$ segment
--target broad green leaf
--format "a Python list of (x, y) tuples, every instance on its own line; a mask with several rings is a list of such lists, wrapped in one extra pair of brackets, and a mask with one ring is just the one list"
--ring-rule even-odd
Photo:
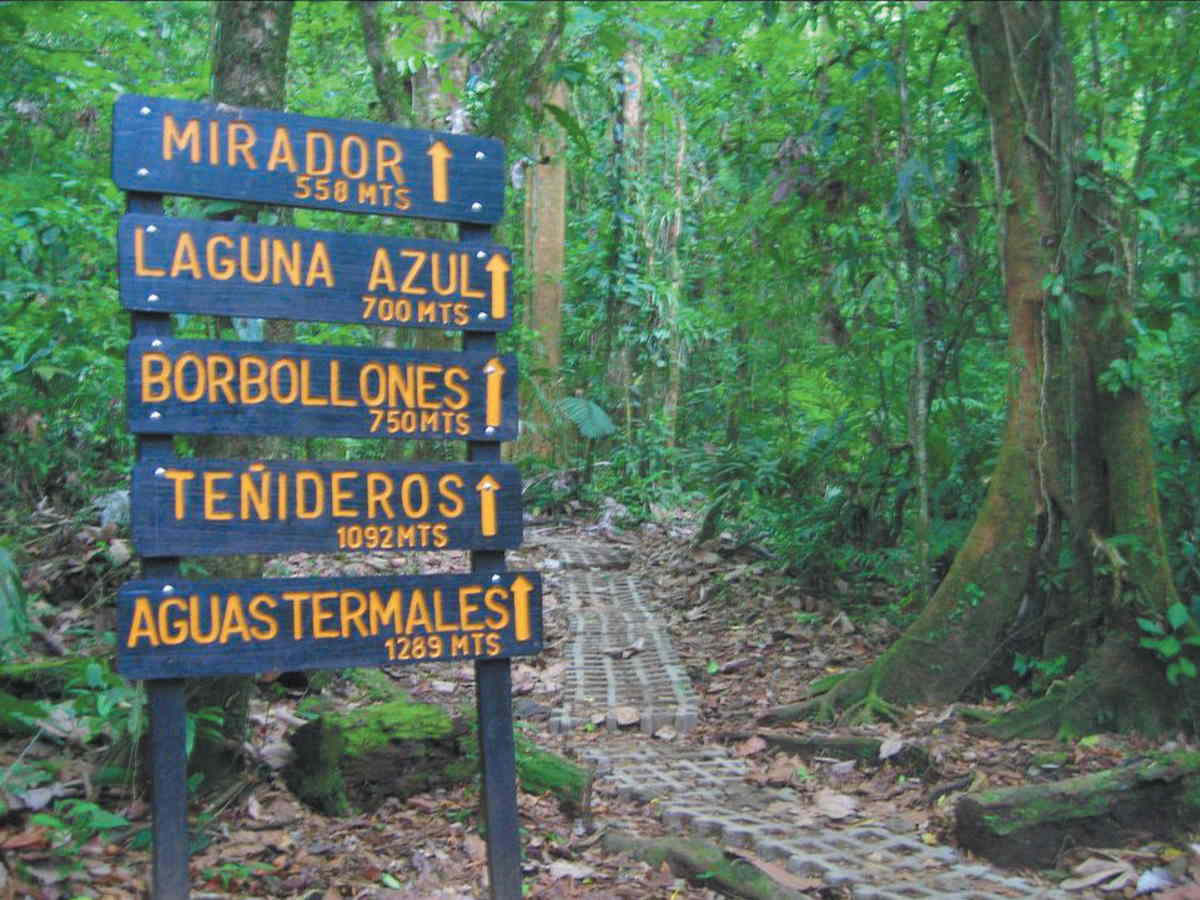
[(593, 401), (580, 397), (566, 397), (560, 402), (560, 406), (565, 415), (577, 426), (584, 437), (590, 439), (600, 439), (616, 432), (616, 427), (606, 412)]
[(1180, 602), (1176, 602), (1169, 607), (1166, 612), (1167, 620), (1173, 630), (1177, 630), (1190, 619), (1190, 614), (1186, 606)]

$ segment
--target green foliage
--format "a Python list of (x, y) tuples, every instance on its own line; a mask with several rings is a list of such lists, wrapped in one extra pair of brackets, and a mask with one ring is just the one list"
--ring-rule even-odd
[[(1200, 636), (1191, 610), (1179, 601), (1167, 608), (1163, 620), (1137, 617), (1137, 623), (1144, 635), (1139, 642), (1140, 646), (1152, 650), (1160, 660), (1166, 663), (1165, 676), (1172, 686), (1178, 685), (1179, 677), (1194, 678), (1198, 675), (1195, 662), (1184, 653), (1186, 647), (1200, 647)], [(1192, 597), (1193, 608), (1200, 607), (1200, 597)]]
[(8, 550), (0, 545), (0, 660), (10, 659), (22, 650), (29, 634), (30, 628), (27, 609), (27, 600), (21, 578), (21, 573)]
[(85, 665), (82, 675), (68, 681), (66, 689), (74, 714), (83, 726), (90, 741), (102, 737), (110, 743), (118, 743), (127, 746), (136, 746), (146, 732), (148, 723), (145, 694), (141, 685), (130, 682), (111, 670), (106, 661), (92, 660)]
[(576, 425), (581, 435), (590, 440), (594, 440), (610, 436), (616, 432), (616, 427), (606, 412), (596, 403), (586, 398), (578, 396), (561, 398), (560, 405), (563, 414)]
[(129, 821), (121, 816), (106, 810), (93, 801), (76, 798), (64, 798), (54, 802), (51, 813), (41, 812), (32, 814), (30, 821), (49, 830), (53, 836), (51, 843), (54, 855), (69, 869), (78, 869), (81, 848), (91, 840), (98, 837), (105, 842), (111, 841), (119, 833), (130, 827)]

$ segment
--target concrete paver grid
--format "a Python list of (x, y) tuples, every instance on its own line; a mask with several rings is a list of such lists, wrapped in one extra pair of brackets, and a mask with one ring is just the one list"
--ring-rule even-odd
[[(791, 788), (762, 787), (749, 781), (750, 765), (719, 747), (694, 747), (616, 734), (583, 755), (596, 766), (597, 785), (611, 784), (617, 793), (649, 805), (666, 826), (742, 847), (795, 873), (850, 888), (855, 900), (1077, 900), (1074, 895), (964, 860), (952, 847), (934, 846), (874, 824), (835, 828), (796, 823), (796, 812), (809, 799)], [(588, 722), (602, 710), (609, 729), (615, 729), (614, 706), (640, 707), (642, 732), (654, 732), (673, 711), (679, 733), (695, 724), (699, 702), (643, 583), (626, 575), (594, 570), (613, 567), (595, 545), (574, 544), (556, 556), (564, 565), (589, 567), (592, 571), (562, 573), (559, 589), (570, 619), (567, 656), (571, 664), (562, 707), (550, 721), (553, 730), (564, 731)], [(624, 654), (635, 645), (641, 640), (637, 653)]]
[(834, 828), (797, 824), (791, 814), (809, 801), (792, 788), (762, 788), (746, 780), (751, 766), (718, 747), (691, 748), (664, 744), (634, 746), (626, 742), (589, 750), (584, 756), (596, 767), (597, 784), (610, 783), (620, 796), (646, 803), (667, 827), (749, 850), (764, 859), (784, 865), (793, 874), (819, 878), (829, 886), (851, 886), (855, 900), (1008, 900), (1015, 898), (1069, 900), (1073, 895), (991, 869), (985, 865), (967, 863), (953, 847), (933, 846), (875, 824)]
[(563, 567), (602, 569), (626, 569), (631, 563), (631, 553), (626, 549), (588, 542), (583, 542), (555, 535), (532, 532), (525, 537), (522, 548), (514, 552), (514, 556), (519, 558), (533, 551), (540, 551)]
[(592, 722), (601, 717), (608, 730), (618, 729), (619, 708), (632, 707), (638, 711), (640, 731), (650, 734), (667, 725), (682, 733), (695, 726), (700, 702), (671, 644), (664, 621), (657, 616), (642, 583), (622, 573), (571, 572), (560, 577), (557, 587), (568, 611), (569, 629), (566, 656), (571, 666), (561, 708), (551, 717), (551, 729), (560, 732)]

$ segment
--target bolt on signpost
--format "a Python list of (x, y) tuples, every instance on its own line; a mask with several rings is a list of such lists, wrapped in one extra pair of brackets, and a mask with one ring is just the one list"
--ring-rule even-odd
[[(398, 129), (371, 123), (128, 95), (115, 103), (112, 177), (129, 199), (118, 233), (120, 295), (134, 322), (127, 357), (127, 416), (138, 447), (132, 478), (133, 542), (142, 559), (143, 577), (124, 585), (118, 595), (118, 670), (148, 683), (153, 799), (153, 900), (180, 900), (189, 896), (184, 683), (186, 677), (469, 659), (475, 663), (483, 806), (491, 897), (512, 900), (521, 895), (510, 657), (537, 654), (542, 648), (541, 581), (537, 573), (507, 571), (504, 552), (521, 544), (520, 473), (500, 461), (500, 442), (517, 436), (516, 360), (496, 351), (496, 333), (511, 328), (511, 254), (489, 241), (503, 210), (503, 148), (499, 142), (468, 136)], [(178, 569), (179, 556), (294, 552), (378, 552), (469, 548), (471, 573), (387, 577), (191, 580)], [(466, 462), (427, 465), (362, 461), (181, 459), (173, 453), (174, 434), (280, 435), (466, 440)], [(266, 317), (462, 331), (462, 352), (176, 339), (170, 313)], [(457, 243), (165, 217), (163, 194), (452, 221), (460, 225)]]

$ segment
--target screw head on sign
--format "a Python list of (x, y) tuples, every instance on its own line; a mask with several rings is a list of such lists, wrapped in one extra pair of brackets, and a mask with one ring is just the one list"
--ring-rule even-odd
[(160, 299), (158, 294), (152, 293), (148, 295), (147, 300), (150, 302), (156, 302)]
[(149, 225), (146, 229), (148, 233), (156, 233), (158, 229), (156, 225)]
[(155, 469), (154, 474), (158, 477), (164, 477), (166, 472), (165, 468), (160, 466)]
[(495, 431), (495, 426), (485, 426), (485, 434), (493, 434)]
[(151, 346), (157, 348), (162, 346), (162, 341), (159, 339), (154, 339)]
[(485, 312), (480, 312), (477, 316), (478, 320), (482, 321), (486, 321), (488, 318), (488, 314)]
[(479, 250), (481, 251), (477, 251), (476, 256), (477, 259), (482, 259), (486, 257), (486, 255), (485, 251)]
[(491, 582), (494, 584), (498, 584), (501, 580), (501, 576), (498, 574), (493, 574), (491, 577)]
[(482, 210), (482, 204), (477, 201), (471, 204), (471, 211), (477, 212)]
[(482, 151), (477, 151), (475, 154), (475, 160), (482, 160), (486, 158), (486, 154)]
[(162, 593), (167, 594), (172, 593), (174, 589), (173, 585), (167, 584), (162, 587)]
[(149, 175), (149, 170), (143, 167), (138, 169), (136, 174), (143, 177)]
[(143, 105), (139, 111), (142, 116), (146, 116), (150, 114), (151, 110), (148, 106)]
[(149, 418), (152, 420), (156, 420), (161, 419), (162, 415), (160, 411), (155, 410), (149, 413)]

